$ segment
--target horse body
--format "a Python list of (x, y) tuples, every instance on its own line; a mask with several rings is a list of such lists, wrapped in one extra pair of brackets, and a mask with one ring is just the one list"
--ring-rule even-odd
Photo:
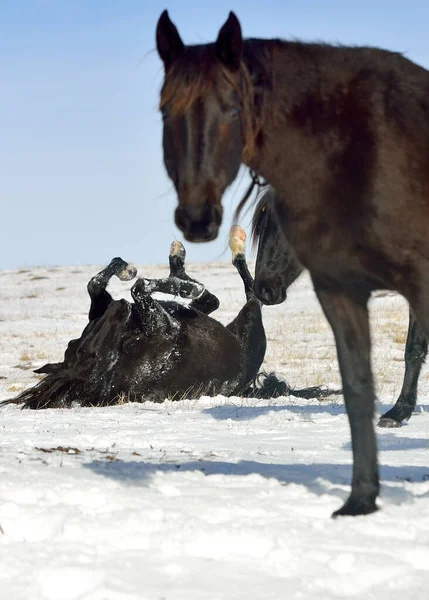
[(376, 49), (343, 47), (272, 40), (243, 40), (239, 21), (232, 12), (212, 45), (185, 46), (165, 10), (157, 22), (157, 49), (166, 69), (161, 101), (164, 120), (164, 157), (167, 171), (177, 190), (179, 201), (175, 221), (189, 241), (202, 242), (216, 238), (221, 220), (221, 201), (224, 191), (234, 179), (242, 161), (264, 177), (276, 188), (276, 211), (286, 237), (301, 264), (309, 270), (316, 293), (334, 333), (352, 439), (354, 462), (351, 496), (335, 515), (359, 515), (375, 511), (379, 487), (376, 439), (373, 424), (375, 394), (371, 366), (371, 343), (367, 302), (374, 289), (393, 289), (404, 295), (427, 336), (429, 332), (429, 235), (429, 73), (398, 54)]
[(123, 392), (129, 400), (163, 401), (167, 398), (196, 397), (202, 394), (210, 395), (231, 393), (251, 382), (243, 380), (244, 356), (239, 340), (214, 319), (194, 309), (176, 304), (157, 301), (160, 314), (158, 322), (149, 333), (142, 326), (141, 318), (132, 303), (122, 300), (114, 300), (106, 311), (89, 330), (84, 331), (80, 339), (70, 344), (65, 354), (64, 365), (72, 381), (85, 381), (85, 391), (77, 398), (82, 404), (105, 405), (114, 403)]
[(278, 107), (264, 113), (259, 137), (261, 141), (248, 165), (267, 178), (277, 191), (277, 209), (286, 237), (304, 266), (317, 278), (342, 288), (347, 280), (352, 287), (367, 285), (368, 289), (388, 288), (416, 296), (413, 284), (429, 255), (429, 245), (425, 242), (429, 211), (429, 104), (427, 100), (429, 73), (399, 55), (375, 49), (338, 47), (273, 41), (244, 43), (243, 59), (250, 71), (262, 48), (272, 56), (269, 77), (272, 89), (264, 87), (265, 105)]
[[(113, 404), (122, 400), (137, 401), (162, 401), (166, 399), (197, 398), (203, 395), (233, 395), (248, 392), (256, 377), (265, 355), (266, 341), (261, 312), (261, 303), (253, 294), (253, 280), (248, 270), (244, 254), (244, 243), (242, 239), (239, 251), (233, 253), (233, 261), (244, 282), (246, 302), (234, 320), (226, 327), (208, 315), (219, 306), (219, 300), (198, 282), (187, 275), (184, 268), (184, 248), (176, 242), (171, 246), (179, 251), (170, 255), (170, 277), (163, 279), (151, 280), (139, 278), (131, 288), (132, 303), (124, 299), (114, 300), (105, 288), (113, 275), (128, 279), (135, 276), (135, 271), (120, 258), (114, 258), (107, 267), (89, 281), (88, 290), (91, 300), (88, 323), (79, 338), (69, 342), (63, 362), (45, 365), (36, 371), (47, 376), (37, 384), (13, 399), (2, 403), (23, 403), (27, 409), (69, 407), (74, 401), (81, 405), (97, 406)], [(175, 301), (154, 300), (153, 292), (173, 293), (189, 301), (187, 306)]]
[[(285, 300), (288, 288), (303, 273), (303, 268), (298, 261), (294, 252), (284, 235), (275, 211), (275, 191), (269, 187), (259, 198), (252, 221), (252, 235), (254, 244), (258, 243), (254, 284), (255, 294), (266, 304), (279, 304)], [(399, 427), (402, 423), (410, 418), (417, 402), (417, 388), (419, 376), (427, 354), (428, 342), (425, 333), (410, 309), (409, 314), (409, 324), (404, 357), (405, 361), (405, 370), (404, 379), (401, 391), (395, 405), (378, 420), (379, 427)]]

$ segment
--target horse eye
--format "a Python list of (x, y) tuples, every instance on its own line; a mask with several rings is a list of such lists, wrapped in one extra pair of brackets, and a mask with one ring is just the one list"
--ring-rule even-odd
[(227, 111), (228, 117), (232, 119), (236, 119), (239, 116), (240, 112), (240, 108), (238, 107), (229, 107)]

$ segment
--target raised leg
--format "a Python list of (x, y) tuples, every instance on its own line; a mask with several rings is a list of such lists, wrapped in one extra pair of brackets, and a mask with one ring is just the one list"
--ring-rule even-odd
[(171, 245), (169, 258), (170, 270), (170, 277), (175, 277), (185, 281), (189, 281), (202, 286), (203, 290), (202, 294), (192, 300), (190, 306), (196, 310), (207, 315), (215, 311), (219, 306), (219, 301), (217, 297), (210, 292), (196, 280), (192, 278), (186, 273), (184, 264), (185, 262), (186, 252), (184, 247), (179, 241), (174, 241)]
[(132, 280), (137, 275), (137, 269), (132, 265), (127, 263), (122, 259), (118, 257), (112, 259), (108, 266), (96, 275), (92, 277), (87, 286), (87, 290), (91, 300), (91, 304), (89, 312), (89, 322), (103, 315), (109, 305), (112, 301), (111, 295), (107, 292), (106, 288), (111, 277), (115, 275), (120, 279), (124, 281)]
[(184, 266), (186, 255), (186, 251), (183, 245), (178, 241), (173, 241), (170, 248), (169, 260), (170, 270), (170, 277), (175, 277), (184, 280), (192, 280), (187, 274)]
[(198, 299), (203, 293), (205, 289), (203, 285), (191, 280), (183, 280), (176, 277), (167, 277), (169, 278), (150, 279), (144, 278), (146, 292), (152, 294), (158, 292), (181, 297), (181, 298), (193, 300)]
[(353, 473), (351, 494), (342, 508), (335, 512), (332, 516), (347, 515), (355, 516), (371, 513), (377, 510), (376, 501), (379, 491), (379, 479), (377, 457), (377, 447), (373, 422), (375, 397), (371, 367), (371, 344), (367, 303), (370, 291), (358, 286), (352, 290), (343, 290), (327, 288), (317, 279), (313, 278), (314, 288), (335, 336), (337, 351), (343, 386), (343, 391), (351, 432), (353, 455)]
[(209, 314), (219, 307), (219, 299), (208, 291), (203, 284), (192, 278), (186, 273), (185, 266), (185, 262), (186, 252), (184, 246), (179, 241), (174, 241), (171, 245), (169, 258), (170, 270), (169, 278), (159, 279), (145, 279), (145, 283), (146, 289), (152, 293), (158, 292), (175, 295), (183, 298), (192, 300), (189, 306), (205, 314)]
[(146, 290), (146, 279), (139, 278), (135, 283), (131, 289), (131, 294), (135, 303), (135, 307), (143, 334), (148, 337), (152, 337), (156, 335), (162, 335), (166, 336), (179, 326), (174, 319), (170, 316), (160, 303), (151, 297), (150, 290)]
[(247, 301), (234, 320), (226, 327), (238, 340), (242, 348), (245, 361), (243, 366), (242, 391), (244, 392), (247, 387), (255, 378), (265, 357), (266, 347), (266, 338), (262, 318), (261, 303), (256, 297), (253, 290), (254, 282), (247, 265), (245, 254), (245, 247), (246, 235), (242, 227), (232, 226), (230, 234), (230, 246), (232, 253), (232, 263), (236, 268), (243, 282)]
[(254, 291), (254, 281), (249, 271), (246, 260), (245, 253), (246, 232), (240, 227), (235, 225), (231, 228), (230, 235), (230, 247), (232, 254), (232, 263), (237, 270), (243, 282), (247, 301), (256, 299), (260, 306), (261, 306), (260, 300), (257, 300)]
[(400, 427), (402, 422), (409, 419), (416, 406), (417, 394), (417, 385), (421, 369), (426, 357), (428, 348), (428, 341), (424, 331), (410, 308), (409, 317), (409, 325), (404, 357), (405, 361), (405, 374), (402, 388), (396, 404), (379, 419), (378, 426), (387, 428)]

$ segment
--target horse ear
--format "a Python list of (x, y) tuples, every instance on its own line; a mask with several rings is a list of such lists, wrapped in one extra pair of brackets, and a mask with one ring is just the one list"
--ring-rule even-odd
[(218, 36), (215, 46), (217, 58), (230, 70), (235, 71), (239, 69), (240, 63), (242, 57), (243, 41), (240, 23), (234, 12), (230, 12), (227, 20), (220, 30)]
[(185, 47), (176, 27), (169, 18), (168, 11), (164, 10), (158, 21), (156, 32), (156, 40), (158, 53), (164, 64), (165, 70), (169, 69), (172, 64), (177, 60), (182, 53)]

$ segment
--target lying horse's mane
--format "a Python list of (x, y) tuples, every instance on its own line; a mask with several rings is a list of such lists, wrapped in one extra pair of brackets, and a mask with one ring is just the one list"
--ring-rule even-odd
[(9, 404), (23, 404), (22, 408), (40, 409), (49, 408), (70, 408), (75, 400), (79, 400), (79, 406), (92, 406), (85, 392), (85, 380), (76, 378), (72, 372), (68, 370), (62, 371), (54, 371), (48, 375), (34, 386), (24, 391), (16, 397), (1, 402), (1, 406)]
[[(22, 408), (38, 409), (51, 408), (71, 408), (75, 401), (81, 406), (107, 406), (117, 404), (121, 399), (121, 394), (109, 401), (105, 401), (101, 404), (95, 402), (85, 394), (85, 382), (74, 378), (72, 372), (60, 372), (56, 371), (48, 374), (46, 378), (31, 388), (23, 392), (15, 398), (1, 402), (1, 405), (23, 403)], [(306, 399), (316, 399), (321, 400), (332, 395), (342, 395), (342, 389), (333, 389), (326, 386), (316, 386), (300, 389), (293, 388), (284, 380), (277, 377), (274, 372), (268, 373), (262, 371), (257, 374), (249, 386), (237, 395), (247, 398), (269, 399), (290, 396)], [(129, 397), (127, 401), (138, 401)]]
[(253, 250), (257, 245), (260, 234), (260, 229), (262, 222), (266, 217), (267, 213), (271, 213), (272, 209), (272, 197), (273, 191), (269, 188), (261, 191), (256, 198), (255, 202), (256, 204), (254, 213), (252, 218), (250, 235), (251, 239), (251, 243)]
[(342, 389), (332, 389), (326, 386), (316, 386), (300, 389), (293, 388), (284, 380), (279, 378), (273, 373), (259, 372), (255, 378), (251, 386), (242, 393), (243, 397), (265, 399), (277, 398), (284, 396), (293, 396), (306, 399), (311, 399), (316, 398), (320, 400), (329, 396), (342, 394)]

